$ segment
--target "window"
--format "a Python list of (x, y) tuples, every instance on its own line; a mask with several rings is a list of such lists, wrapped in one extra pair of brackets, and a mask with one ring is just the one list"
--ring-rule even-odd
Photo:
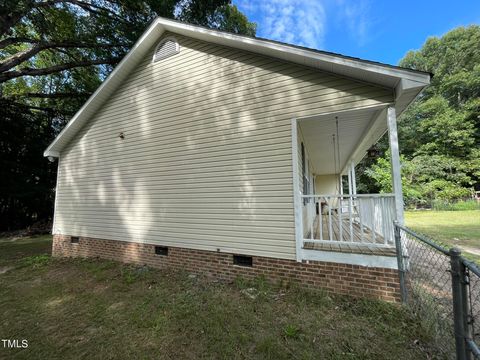
[(79, 243), (79, 237), (77, 236), (71, 236), (70, 238), (70, 242), (73, 244)]
[(168, 38), (163, 39), (156, 48), (154, 54), (153, 58), (153, 62), (157, 62), (179, 53), (180, 49), (179, 45), (176, 39), (172, 37), (168, 37)]

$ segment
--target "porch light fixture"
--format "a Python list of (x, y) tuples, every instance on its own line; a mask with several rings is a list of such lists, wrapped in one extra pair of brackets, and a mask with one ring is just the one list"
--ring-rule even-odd
[(368, 157), (372, 158), (376, 158), (380, 156), (380, 150), (373, 146), (367, 150), (367, 153)]

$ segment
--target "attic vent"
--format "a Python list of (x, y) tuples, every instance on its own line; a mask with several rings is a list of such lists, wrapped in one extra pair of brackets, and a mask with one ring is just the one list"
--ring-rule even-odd
[(156, 62), (174, 55), (178, 53), (179, 53), (180, 50), (179, 45), (176, 39), (172, 37), (170, 37), (161, 41), (155, 50), (154, 56), (153, 58), (153, 62)]

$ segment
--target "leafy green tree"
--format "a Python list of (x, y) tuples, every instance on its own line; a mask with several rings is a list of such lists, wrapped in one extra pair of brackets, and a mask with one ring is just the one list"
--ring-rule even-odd
[[(46, 105), (55, 106), (60, 113), (66, 113), (67, 117), (76, 111), (132, 46), (153, 19), (158, 16), (168, 17), (209, 27), (249, 35), (255, 35), (255, 24), (249, 22), (245, 16), (228, 0), (49, 0), (4, 0), (0, 6), (0, 69), (0, 89), (3, 96), (38, 108)], [(71, 107), (65, 99), (73, 101)], [(44, 102), (47, 98), (55, 101)]]
[[(403, 165), (402, 169), (404, 180), (406, 202), (427, 203), (434, 200), (451, 201), (471, 196), (473, 186), (480, 183), (480, 26), (470, 26), (454, 29), (440, 38), (436, 37), (429, 38), (420, 50), (408, 52), (400, 62), (401, 66), (430, 72), (434, 74), (431, 84), (413, 105), (402, 114), (398, 125)], [(365, 174), (382, 191), (387, 191), (388, 185), (385, 177), (389, 166), (385, 158), (380, 158), (372, 165), (367, 166)], [(409, 189), (415, 190), (413, 195)]]
[(255, 24), (250, 22), (229, 0), (1, 0), (0, 5), (0, 133), (0, 167), (2, 171), (0, 178), (0, 231), (25, 227), (34, 221), (51, 217), (53, 208), (53, 192), (56, 174), (56, 164), (48, 162), (42, 155), (44, 150), (70, 118), (95, 90), (132, 46), (153, 19), (160, 16), (231, 32), (255, 36)]
[[(402, 176), (402, 187), (405, 201), (407, 205), (413, 204), (421, 202), (423, 195), (422, 190), (416, 181), (416, 169), (413, 163), (405, 159), (405, 157), (401, 156)], [(387, 156), (378, 158), (375, 164), (365, 170), (366, 175), (374, 179), (380, 190), (380, 193), (393, 193), (392, 184), (392, 176), (390, 162), (390, 154), (388, 151), (386, 155)]]
[(49, 219), (52, 212), (52, 201), (54, 189), (54, 181), (56, 170), (52, 164), (42, 158), (42, 153), (54, 133), (54, 129), (50, 126), (51, 119), (55, 116), (54, 112), (43, 112), (39, 118), (38, 113), (27, 107), (22, 108), (0, 98), (0, 162), (1, 166), (0, 187), (0, 230), (9, 230), (22, 228), (37, 220)]

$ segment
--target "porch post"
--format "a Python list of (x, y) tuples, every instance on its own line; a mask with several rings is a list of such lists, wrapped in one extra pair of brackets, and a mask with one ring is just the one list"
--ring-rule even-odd
[(391, 161), (392, 183), (393, 190), (395, 197), (395, 207), (397, 220), (402, 226), (404, 223), (404, 212), (403, 197), (401, 175), (400, 157), (399, 150), (397, 127), (396, 112), (394, 106), (389, 106), (387, 110), (387, 120), (389, 136), (389, 142), (391, 154)]
[(351, 171), (352, 185), (353, 195), (355, 195), (357, 194), (356, 183), (355, 166), (353, 160), (351, 163)]
[(303, 237), (302, 200), (300, 191), (298, 163), (298, 149), (297, 126), (297, 121), (294, 117), (291, 121), (292, 149), (292, 165), (294, 210), (295, 228), (296, 256), (297, 263), (303, 261)]
[(348, 191), (349, 195), (352, 195), (352, 182), (351, 169), (349, 166), (348, 171)]

